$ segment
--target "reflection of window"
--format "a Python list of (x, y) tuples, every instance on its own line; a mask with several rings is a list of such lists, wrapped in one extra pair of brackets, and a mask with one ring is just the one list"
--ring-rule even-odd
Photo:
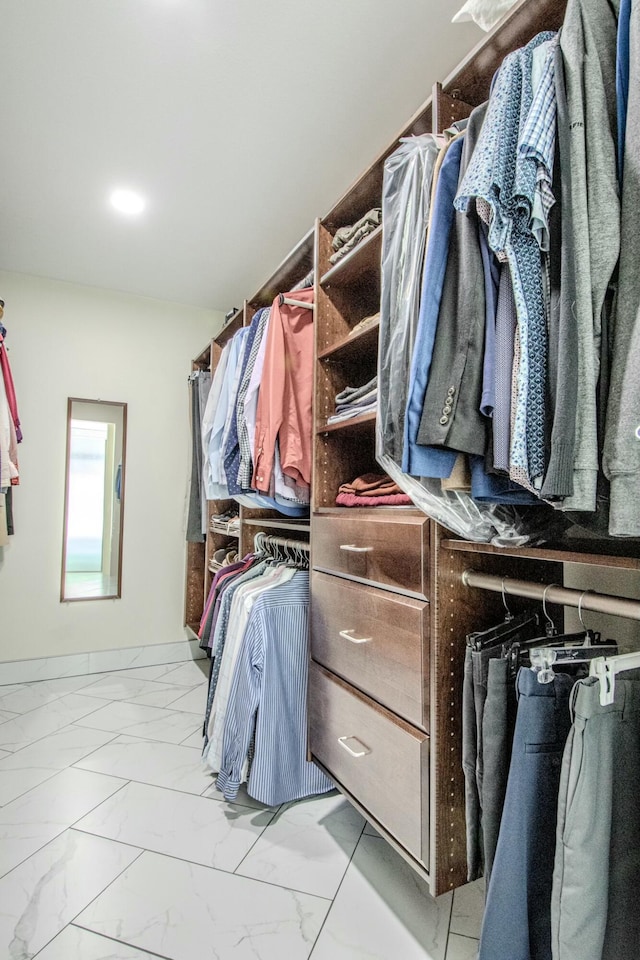
[(66, 570), (76, 572), (97, 572), (110, 569), (111, 495), (105, 496), (105, 491), (111, 492), (113, 488), (113, 473), (115, 424), (71, 419)]

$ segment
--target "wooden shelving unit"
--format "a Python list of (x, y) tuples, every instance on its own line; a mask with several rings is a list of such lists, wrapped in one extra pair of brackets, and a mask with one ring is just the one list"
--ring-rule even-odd
[(320, 279), (320, 285), (324, 287), (344, 287), (368, 274), (379, 273), (382, 244), (382, 226), (379, 226), (329, 269)]

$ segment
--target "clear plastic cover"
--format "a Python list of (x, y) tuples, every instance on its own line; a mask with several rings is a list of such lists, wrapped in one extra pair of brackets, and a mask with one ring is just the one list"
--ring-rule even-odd
[(422, 511), (465, 539), (502, 545), (518, 546), (557, 537), (569, 523), (567, 518), (542, 502), (531, 507), (479, 502), (461, 490), (443, 490), (440, 479), (412, 477), (402, 471), (402, 461), (405, 413), (409, 388), (411, 364), (418, 323), (432, 178), (439, 147), (435, 137), (426, 135), (404, 139), (385, 163), (382, 204), (383, 214), (380, 339), (378, 367), (378, 408), (376, 446), (376, 459), (384, 470)]

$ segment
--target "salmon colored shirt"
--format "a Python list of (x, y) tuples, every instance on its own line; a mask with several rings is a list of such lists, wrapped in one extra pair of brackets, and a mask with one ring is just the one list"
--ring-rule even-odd
[[(252, 487), (260, 492), (268, 493), (274, 467), (276, 441), (278, 442), (282, 472), (298, 483), (310, 484), (311, 475), (312, 401), (313, 373), (313, 309), (281, 304), (277, 296), (273, 303), (267, 339), (263, 372), (258, 401), (255, 440), (255, 462)], [(312, 304), (314, 300), (314, 288), (304, 288), (284, 296)]]

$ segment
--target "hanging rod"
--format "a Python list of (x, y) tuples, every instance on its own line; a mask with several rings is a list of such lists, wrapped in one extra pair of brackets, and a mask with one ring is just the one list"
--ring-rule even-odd
[(313, 310), (314, 306), (314, 302), (308, 302), (286, 297), (282, 294), (279, 294), (279, 301), (280, 305), (285, 304)]
[(640, 601), (632, 600), (594, 592), (537, 583), (482, 573), (469, 569), (462, 573), (462, 582), (467, 586), (505, 594), (553, 603), (611, 615), (640, 621)]
[(310, 549), (310, 543), (308, 542), (273, 536), (260, 532), (254, 537), (254, 543), (257, 547), (261, 541), (257, 538), (262, 538), (262, 543), (270, 544), (296, 550), (300, 550), (308, 553)]

